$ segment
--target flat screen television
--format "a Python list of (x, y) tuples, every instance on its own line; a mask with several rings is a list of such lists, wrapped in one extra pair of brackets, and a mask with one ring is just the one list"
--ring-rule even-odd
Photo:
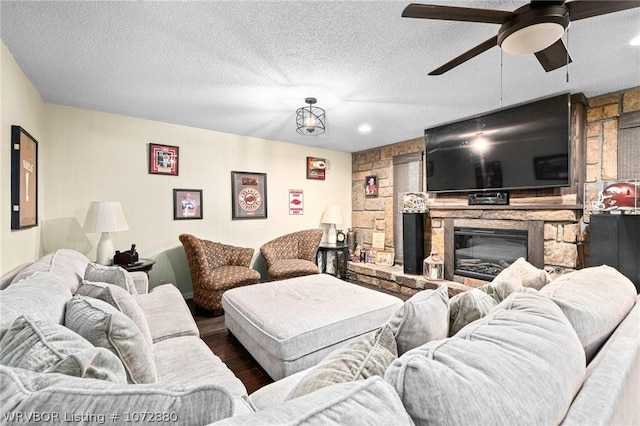
[(570, 93), (558, 95), (498, 110), (431, 128), (425, 130), (426, 172), (427, 191), (432, 193), (490, 191), (570, 186)]

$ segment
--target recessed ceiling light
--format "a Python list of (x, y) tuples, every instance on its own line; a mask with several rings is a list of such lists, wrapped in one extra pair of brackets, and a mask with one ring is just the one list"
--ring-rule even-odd
[(640, 46), (640, 34), (630, 41), (630, 45), (633, 46)]
[(372, 129), (370, 125), (368, 124), (363, 124), (358, 127), (358, 131), (363, 134), (370, 133)]

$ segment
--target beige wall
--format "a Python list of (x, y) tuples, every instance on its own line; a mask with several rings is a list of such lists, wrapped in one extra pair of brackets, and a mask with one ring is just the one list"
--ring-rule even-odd
[[(99, 234), (85, 234), (81, 229), (90, 201), (99, 200), (121, 201), (130, 230), (110, 234), (116, 249), (127, 249), (134, 241), (141, 256), (157, 259), (150, 278), (152, 285), (170, 282), (176, 284), (184, 294), (191, 292), (191, 282), (184, 252), (178, 238), (179, 233), (190, 233), (202, 238), (253, 248), (258, 252), (262, 244), (280, 235), (297, 230), (320, 227), (320, 219), (326, 204), (337, 204), (342, 208), (346, 227), (351, 225), (351, 154), (266, 140), (44, 103), (2, 45), (2, 149), (0, 153), (2, 176), (2, 192), (0, 259), (0, 274), (60, 247), (75, 248), (94, 260)], [(40, 193), (39, 227), (11, 232), (8, 208), (10, 201), (10, 124), (21, 124), (39, 141)], [(231, 220), (231, 170), (267, 173), (268, 218), (264, 220)], [(148, 143), (175, 145), (180, 147), (179, 176), (148, 175)], [(203, 189), (203, 220), (173, 220), (172, 196), (174, 188)], [(329, 164), (325, 181), (306, 180), (306, 156), (326, 158)], [(304, 216), (290, 216), (288, 209), (288, 189), (302, 189), (304, 193)], [(253, 267), (259, 270), (264, 267), (259, 257)]]
[[(39, 143), (39, 149), (46, 143), (45, 126), (45, 104), (17, 64), (4, 44), (0, 41), (0, 182), (1, 186), (0, 199), (0, 272), (5, 272), (38, 256), (40, 249), (40, 238), (39, 227), (11, 231), (11, 214), (10, 210), (11, 200), (10, 186), (11, 180), (11, 125), (19, 125), (29, 132)], [(41, 213), (45, 200), (45, 195), (42, 190), (42, 178), (39, 182), (39, 210)], [(38, 171), (41, 175), (46, 172), (46, 166), (40, 164)]]

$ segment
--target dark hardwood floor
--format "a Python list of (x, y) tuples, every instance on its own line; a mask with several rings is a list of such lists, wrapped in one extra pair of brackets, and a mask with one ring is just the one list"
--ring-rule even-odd
[(244, 384), (249, 394), (265, 385), (274, 382), (269, 376), (231, 333), (227, 329), (224, 323), (224, 315), (215, 317), (210, 313), (195, 307), (192, 300), (188, 298), (187, 302), (200, 332), (202, 339), (209, 347), (233, 372)]

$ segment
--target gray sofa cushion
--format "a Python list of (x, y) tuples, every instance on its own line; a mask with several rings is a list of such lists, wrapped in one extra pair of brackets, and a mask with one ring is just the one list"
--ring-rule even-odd
[(153, 342), (147, 321), (142, 310), (139, 306), (134, 296), (121, 287), (112, 284), (93, 282), (83, 280), (82, 284), (78, 289), (76, 294), (90, 297), (102, 300), (108, 303), (129, 317), (138, 327), (142, 333), (150, 348), (153, 344)]
[(95, 346), (107, 348), (118, 356), (125, 368), (129, 382), (134, 383), (154, 383), (158, 379), (152, 349), (148, 345), (139, 329), (131, 319), (104, 301), (80, 295), (76, 295), (68, 302), (65, 317), (65, 325), (85, 338)]
[(396, 341), (390, 326), (386, 325), (376, 331), (368, 333), (357, 340), (338, 349), (325, 358), (315, 367), (308, 372), (289, 394), (286, 399), (293, 399), (310, 393), (333, 384), (358, 380), (376, 376), (383, 376), (386, 369), (398, 357)]
[(46, 255), (32, 263), (17, 274), (11, 283), (14, 283), (29, 276), (35, 272), (52, 272), (58, 275), (65, 282), (72, 293), (75, 293), (82, 279), (89, 260), (86, 256), (79, 252), (69, 249), (59, 249), (52, 253)]
[(25, 314), (37, 319), (53, 323), (62, 323), (64, 319), (65, 306), (72, 296), (69, 286), (56, 274), (49, 272), (34, 272), (25, 278), (14, 283), (5, 289), (0, 291), (0, 338), (19, 316)]
[[(17, 414), (49, 413), (59, 415), (58, 420), (53, 419), (50, 423), (129, 425), (134, 424), (158, 424), (204, 425), (229, 416), (233, 413), (233, 397), (224, 389), (216, 385), (185, 387), (174, 386), (117, 384), (101, 380), (76, 378), (59, 374), (42, 374), (0, 365), (0, 381), (3, 385), (1, 390), (0, 407), (4, 419)], [(77, 420), (65, 421), (65, 417), (74, 415), (87, 416), (85, 421)], [(153, 418), (147, 416), (153, 412)]]
[(61, 325), (35, 320), (27, 316), (20, 316), (0, 341), (0, 364), (8, 366), (21, 368), (36, 372), (57, 373), (86, 378), (93, 378), (120, 383), (126, 383), (126, 374), (123, 366), (117, 356), (104, 348), (97, 348), (79, 335)]
[(548, 273), (542, 269), (537, 268), (528, 262), (523, 257), (519, 258), (511, 265), (506, 269), (512, 269), (521, 280), (523, 286), (532, 288), (539, 290), (552, 281)]
[(118, 266), (106, 266), (94, 263), (89, 263), (84, 273), (84, 279), (88, 281), (109, 283), (120, 287), (132, 294), (137, 294), (136, 288), (135, 284), (127, 271)]
[(548, 298), (535, 292), (517, 292), (508, 297), (487, 316), (466, 327), (453, 337), (428, 343), (403, 355), (389, 367), (384, 378), (396, 389), (413, 420), (419, 425), (434, 425), (559, 424), (582, 385), (585, 375), (584, 351), (571, 325), (560, 309)]
[(400, 309), (395, 312), (388, 322), (395, 336), (399, 355), (404, 353), (429, 341), (441, 339), (447, 337), (449, 326), (449, 304), (448, 289), (445, 285), (435, 290), (424, 290), (417, 293), (407, 300)]
[(154, 351), (155, 363), (159, 384), (193, 386), (214, 384), (223, 387), (234, 396), (246, 396), (247, 392), (245, 386), (223, 362), (219, 357), (214, 354), (204, 341), (195, 336), (181, 336), (163, 340), (154, 344)]
[(479, 290), (481, 290), (492, 296), (498, 303), (504, 300), (511, 294), (523, 288), (522, 280), (515, 270), (516, 269), (510, 267), (505, 269), (490, 282), (480, 287)]
[(216, 426), (277, 425), (341, 425), (400, 426), (413, 424), (403, 407), (395, 391), (379, 377), (373, 377), (369, 379), (337, 384), (320, 389), (310, 394), (288, 401), (283, 404), (259, 412), (231, 417), (215, 423)]
[(485, 292), (479, 289), (473, 289), (466, 292), (460, 293), (451, 298), (449, 305), (450, 309), (450, 313), (449, 336), (453, 336), (460, 330), (467, 325), (485, 316), (490, 312), (498, 305), (498, 301)]
[(171, 338), (182, 336), (199, 336), (199, 330), (183, 297), (179, 290), (173, 284), (166, 284), (153, 288), (149, 294), (137, 294), (136, 300), (142, 311), (147, 321), (152, 339), (155, 342)]
[(631, 281), (615, 269), (608, 266), (600, 266), (580, 270), (560, 276), (541, 290), (541, 294), (549, 296), (561, 309), (570, 321), (582, 343), (586, 354), (588, 362), (618, 325), (634, 306), (637, 293), (635, 287)]
[(290, 375), (260, 388), (249, 395), (248, 402), (254, 411), (260, 411), (285, 402), (287, 397), (294, 388), (314, 367), (309, 368)]

